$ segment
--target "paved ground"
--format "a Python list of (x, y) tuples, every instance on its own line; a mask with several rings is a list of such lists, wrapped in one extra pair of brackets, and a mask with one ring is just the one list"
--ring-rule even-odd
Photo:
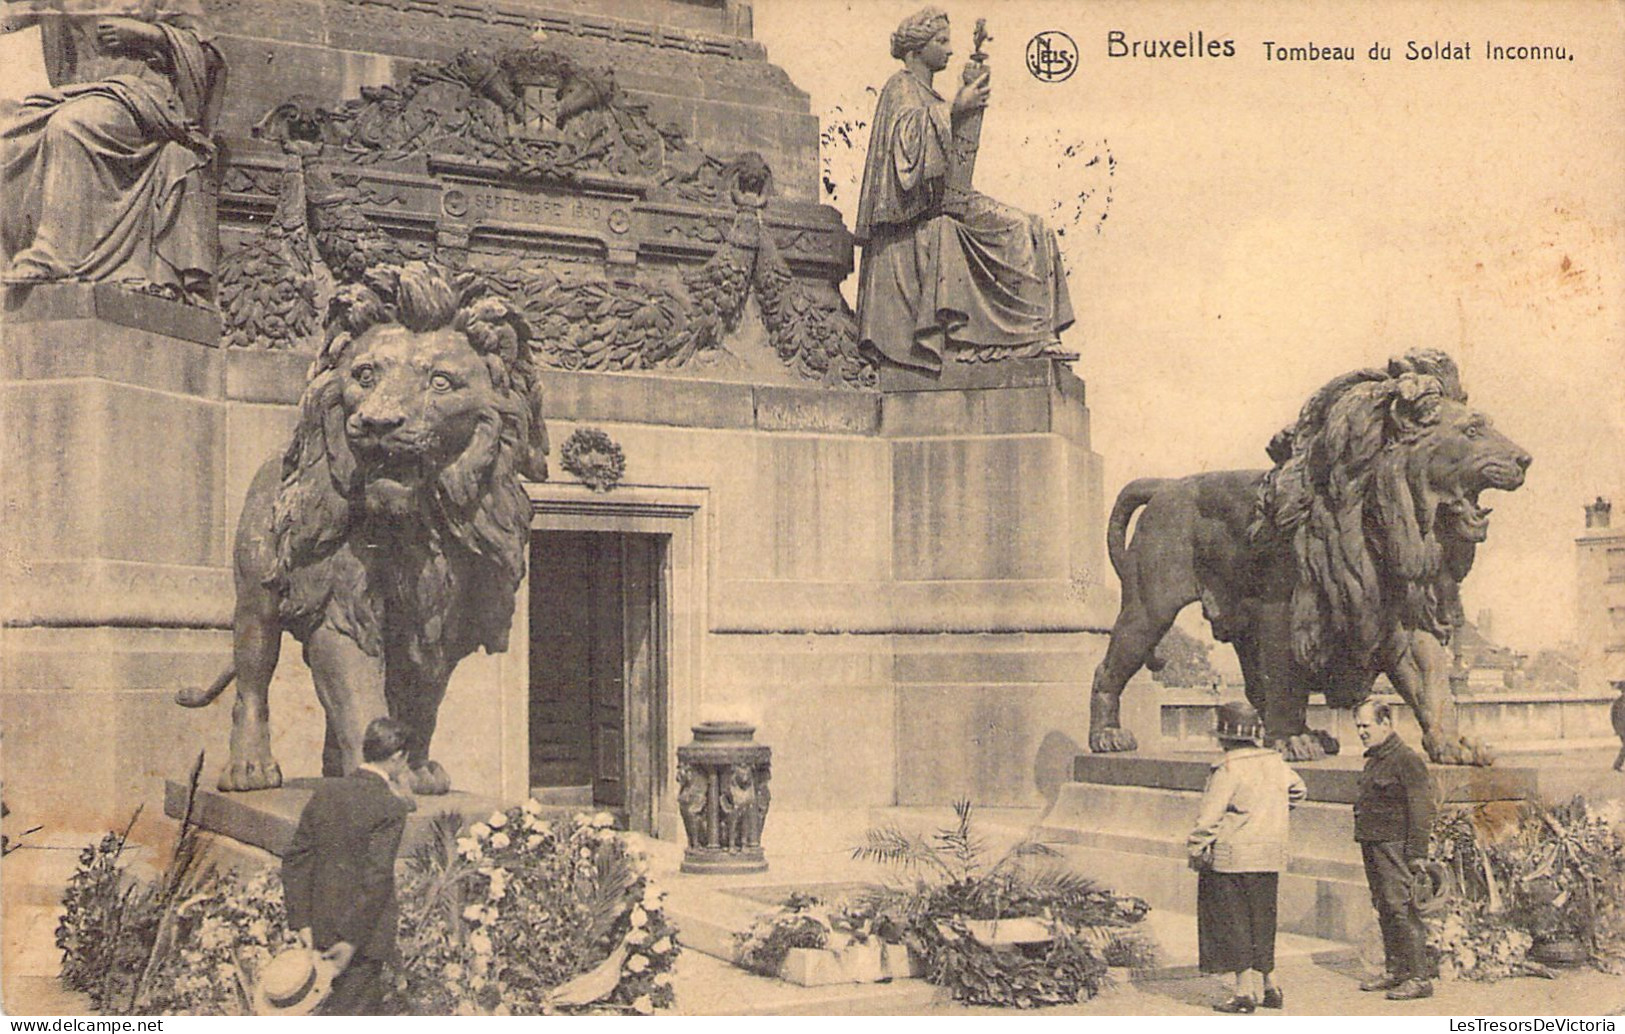
[[(1442, 1015), (1465, 1016), (1548, 1015), (1625, 1015), (1625, 979), (1587, 969), (1565, 972), (1558, 979), (1520, 978), (1489, 985), (1464, 982), (1438, 983), (1435, 997), (1421, 1002), (1399, 1004), (1357, 988), (1368, 971), (1355, 950), (1307, 938), (1281, 937), (1279, 979), (1287, 998), (1286, 1015)], [(951, 1001), (942, 990), (915, 980), (860, 988), (800, 988), (750, 974), (697, 951), (687, 951), (677, 965), (678, 1012), (693, 1015), (783, 1014), (828, 1015), (1011, 1015), (1011, 1010), (969, 1007)], [(1227, 981), (1194, 973), (1195, 918), (1162, 912), (1154, 929), (1165, 950), (1163, 971), (1150, 977), (1119, 974), (1116, 985), (1088, 1003), (1032, 1011), (1043, 1015), (1212, 1015), (1212, 1005), (1228, 997)], [(1558, 801), (1582, 792), (1595, 807), (1616, 810), (1617, 821), (1625, 821), (1625, 774), (1611, 772), (1614, 749), (1505, 755), (1503, 763), (1540, 767), (1543, 794)], [(802, 853), (793, 861), (775, 855), (773, 872), (759, 881), (785, 887), (808, 881), (837, 883), (880, 876), (875, 867), (852, 862), (846, 850)], [(1028, 812), (988, 810), (978, 820), (995, 851), (1035, 817)], [(894, 809), (889, 813), (904, 825), (935, 826), (948, 821), (943, 809)], [(664, 882), (676, 881), (676, 851), (657, 856), (655, 866)]]
[[(1393, 1003), (1356, 989), (1363, 967), (1349, 960), (1317, 962), (1309, 957), (1283, 961), (1278, 976), (1287, 997), (1286, 1015), (1445, 1015), (1464, 1016), (1531, 1015), (1625, 1015), (1625, 980), (1588, 970), (1565, 974), (1556, 981), (1523, 978), (1492, 985), (1440, 984), (1435, 998), (1419, 1003)], [(950, 1001), (942, 990), (916, 980), (883, 985), (801, 988), (750, 974), (695, 950), (681, 955), (675, 971), (678, 1015), (1011, 1015), (1009, 1010), (967, 1007)], [(1205, 1015), (1228, 994), (1223, 980), (1190, 975), (1175, 978), (1123, 979), (1089, 1003), (1031, 1011), (1042, 1015)], [(82, 997), (61, 990), (51, 977), (27, 976), (8, 979), (3, 1011), (12, 1015), (84, 1015), (88, 1004)]]
[[(1420, 1003), (1394, 1003), (1356, 988), (1365, 968), (1352, 950), (1305, 938), (1282, 938), (1279, 978), (1287, 996), (1287, 1015), (1625, 1015), (1625, 979), (1588, 970), (1568, 972), (1553, 980), (1525, 978), (1493, 984), (1441, 983), (1436, 997)], [(1008, 1010), (963, 1007), (923, 981), (804, 988), (752, 975), (692, 948), (679, 959), (676, 974), (679, 1013), (690, 1015), (1012, 1015)], [(1228, 994), (1223, 980), (1193, 973), (1194, 919), (1159, 911), (1154, 929), (1165, 950), (1165, 967), (1151, 975), (1119, 974), (1115, 985), (1090, 1002), (1034, 1011), (1054, 1015), (1205, 1015)], [(5, 966), (0, 1008), (12, 1015), (83, 1015), (87, 1002), (57, 986), (54, 976), (54, 912), (47, 893), (18, 905), (11, 886), (11, 905), (0, 918)], [(765, 902), (798, 885), (876, 879), (881, 871), (850, 859), (850, 839), (828, 833), (775, 855), (773, 871), (756, 879), (752, 896)], [(1614, 751), (1594, 750), (1534, 755), (1508, 755), (1506, 762), (1541, 766), (1543, 792), (1555, 800), (1583, 792), (1597, 807), (1616, 810), (1625, 821), (1625, 776), (1608, 770)], [(674, 901), (681, 896), (677, 846), (649, 841), (657, 877), (671, 886)], [(981, 819), (996, 847), (1036, 816), (1023, 812), (1000, 813), (990, 809)], [(945, 809), (893, 809), (889, 816), (908, 825), (935, 826), (947, 820)], [(7, 859), (8, 877), (26, 868)]]
[[(1555, 982), (1527, 977), (1486, 986), (1462, 982), (1440, 985), (1433, 999), (1411, 1003), (1388, 1002), (1381, 994), (1361, 993), (1357, 986), (1365, 971), (1359, 963), (1350, 961), (1322, 963), (1300, 960), (1283, 963), (1277, 975), (1286, 997), (1286, 1015), (1448, 1015), (1462, 1017), (1510, 1015), (1625, 1015), (1625, 980), (1590, 970), (1566, 974)], [(1085, 1004), (1038, 1011), (1055, 1015), (1211, 1015), (1211, 1006), (1229, 996), (1226, 983), (1215, 977), (1188, 977), (1179, 979), (1138, 981), (1112, 990)], [(946, 1003), (931, 1007), (930, 1014), (959, 1015), (1003, 1014), (1004, 1010), (976, 1009)]]
[[(1389, 1002), (1381, 995), (1357, 990), (1366, 972), (1363, 965), (1346, 954), (1341, 958), (1284, 958), (1277, 975), (1286, 996), (1285, 1015), (1365, 1015), (1538, 1016), (1625, 1015), (1625, 979), (1591, 970), (1567, 972), (1555, 980), (1520, 978), (1493, 984), (1439, 983), (1434, 998), (1414, 1003)], [(1013, 1010), (966, 1006), (953, 1002), (943, 990), (914, 980), (892, 984), (803, 989), (751, 974), (699, 952), (690, 951), (681, 956), (676, 969), (677, 1013), (687, 1015), (907, 1015), (960, 1016), (1017, 1015)], [(1226, 980), (1188, 973), (1183, 976), (1138, 978), (1118, 973), (1115, 985), (1090, 1002), (1029, 1011), (1040, 1015), (1212, 1015), (1212, 1005), (1229, 997)]]

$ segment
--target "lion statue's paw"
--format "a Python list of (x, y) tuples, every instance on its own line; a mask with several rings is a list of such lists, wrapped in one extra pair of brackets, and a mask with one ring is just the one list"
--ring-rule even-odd
[(1310, 731), (1286, 737), (1278, 741), (1277, 745), (1287, 761), (1302, 762), (1323, 760), (1328, 754), (1324, 740), (1325, 733)]
[(1090, 731), (1089, 746), (1091, 752), (1098, 753), (1133, 752), (1138, 749), (1137, 739), (1130, 730), (1114, 727)]
[(279, 763), (266, 751), (247, 758), (233, 758), (222, 772), (217, 785), (220, 790), (230, 792), (277, 788), (283, 784)]
[(1470, 766), (1491, 766), (1494, 762), (1493, 751), (1489, 746), (1469, 736), (1462, 736), (1451, 742), (1441, 743), (1429, 737), (1424, 737), (1424, 749), (1430, 760), (1438, 764)]
[(412, 789), (415, 794), (424, 795), (442, 795), (448, 793), (451, 788), (450, 776), (438, 762), (430, 760), (412, 769)]

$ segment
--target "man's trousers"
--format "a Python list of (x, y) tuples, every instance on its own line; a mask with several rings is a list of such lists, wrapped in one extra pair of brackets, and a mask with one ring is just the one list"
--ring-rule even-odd
[(1404, 844), (1400, 842), (1361, 842), (1362, 856), (1373, 905), (1376, 910), (1384, 944), (1387, 972), (1398, 977), (1427, 979), (1430, 975), (1426, 946), (1425, 929), (1409, 903), (1411, 875), (1405, 858)]
[(384, 987), (382, 982), (384, 963), (378, 959), (357, 957), (334, 979), (329, 997), (323, 1001), (319, 1009), (320, 1014), (330, 1016), (350, 1016), (377, 1015), (382, 1012)]

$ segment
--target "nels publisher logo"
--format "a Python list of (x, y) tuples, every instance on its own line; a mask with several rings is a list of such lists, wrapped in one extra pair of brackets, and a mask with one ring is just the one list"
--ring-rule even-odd
[(1070, 78), (1076, 70), (1078, 63), (1078, 50), (1072, 38), (1062, 31), (1046, 31), (1035, 35), (1029, 41), (1026, 48), (1026, 65), (1031, 75), (1042, 82), (1057, 83)]

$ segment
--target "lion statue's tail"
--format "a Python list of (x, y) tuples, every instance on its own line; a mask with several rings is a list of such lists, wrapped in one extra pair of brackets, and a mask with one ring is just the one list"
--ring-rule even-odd
[(235, 678), (237, 674), (235, 665), (230, 665), (208, 686), (203, 688), (193, 687), (184, 687), (176, 691), (175, 701), (182, 706), (192, 708), (200, 708), (206, 706), (219, 697)]
[(1121, 490), (1110, 516), (1107, 531), (1107, 545), (1109, 560), (1121, 580), (1126, 557), (1128, 524), (1137, 510), (1148, 503), (1152, 497), (1167, 480), (1158, 478), (1143, 478), (1132, 481)]

